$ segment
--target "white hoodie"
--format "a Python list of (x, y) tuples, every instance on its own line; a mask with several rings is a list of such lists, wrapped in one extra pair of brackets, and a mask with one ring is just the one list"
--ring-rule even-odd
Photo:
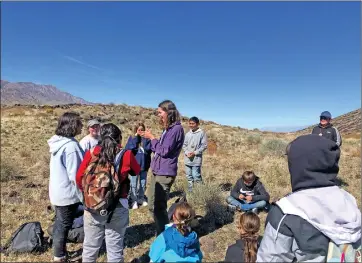
[(49, 195), (51, 204), (58, 206), (65, 206), (77, 203), (81, 201), (81, 193), (77, 187), (75, 180), (77, 171), (83, 159), (84, 153), (79, 144), (74, 138), (68, 138), (56, 135), (54, 135), (47, 141), (50, 148), (51, 157), (50, 162), (50, 170)]
[(355, 199), (352, 195), (336, 186), (332, 186), (330, 187), (326, 187), (303, 190), (292, 194), (279, 200), (276, 204), (280, 207), (284, 214), (289, 214), (298, 216), (306, 220), (336, 244), (354, 243), (361, 239), (361, 213), (358, 207)]

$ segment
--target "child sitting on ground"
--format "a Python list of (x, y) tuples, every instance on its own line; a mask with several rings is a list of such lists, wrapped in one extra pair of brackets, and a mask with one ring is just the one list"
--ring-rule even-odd
[(152, 244), (150, 249), (149, 256), (152, 262), (201, 262), (203, 257), (200, 247), (200, 245), (197, 234), (191, 229), (190, 224), (195, 216), (195, 212), (187, 202), (184, 202), (177, 204), (172, 218), (173, 222), (165, 226), (165, 229), (155, 240)]
[(270, 196), (264, 187), (262, 183), (259, 178), (255, 175), (253, 171), (245, 171), (240, 179), (235, 184), (231, 191), (231, 195), (227, 198), (227, 202), (232, 209), (236, 208), (237, 210), (246, 211), (252, 210), (254, 213), (258, 213), (262, 209), (268, 209)]
[(241, 215), (239, 221), (238, 229), (241, 237), (236, 243), (228, 247), (225, 258), (225, 262), (243, 262), (252, 263), (256, 262), (257, 257), (258, 243), (260, 224), (260, 220), (258, 216), (254, 213), (250, 212), (246, 212)]

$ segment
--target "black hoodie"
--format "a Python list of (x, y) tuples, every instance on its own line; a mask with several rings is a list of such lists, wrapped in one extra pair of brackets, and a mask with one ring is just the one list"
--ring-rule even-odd
[(246, 191), (251, 191), (253, 194), (252, 198), (252, 202), (255, 202), (263, 200), (267, 202), (269, 202), (270, 197), (269, 193), (268, 193), (258, 177), (256, 175), (256, 178), (252, 185), (250, 186), (245, 185), (243, 178), (238, 179), (238, 180), (234, 186), (231, 191), (231, 196), (235, 198), (235, 199), (239, 199), (239, 196), (242, 192), (239, 190)]
[(339, 170), (338, 164), (340, 156), (340, 149), (333, 141), (317, 135), (305, 135), (297, 138), (292, 143), (288, 153), (288, 164), (291, 177), (291, 183), (293, 192), (310, 188), (315, 188), (332, 186), (336, 186), (336, 180)]

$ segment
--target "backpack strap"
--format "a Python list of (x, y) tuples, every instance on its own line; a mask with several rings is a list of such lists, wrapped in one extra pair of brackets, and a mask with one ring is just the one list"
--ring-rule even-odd
[[(123, 158), (125, 151), (123, 148), (116, 156), (115, 160), (116, 160), (114, 164), (115, 173), (119, 173), (120, 166), (123, 160)], [(115, 206), (110, 213), (106, 222), (108, 223), (110, 222), (114, 212), (114, 210), (116, 206), (117, 202), (116, 201), (114, 206)]]
[(344, 244), (343, 247), (341, 257), (341, 262), (345, 262), (345, 255), (347, 251), (348, 247), (349, 244)]

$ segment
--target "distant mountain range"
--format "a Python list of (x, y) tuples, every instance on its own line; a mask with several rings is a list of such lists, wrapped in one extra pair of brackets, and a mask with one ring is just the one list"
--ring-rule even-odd
[(93, 104), (83, 99), (74, 96), (66, 92), (62, 91), (51, 85), (40, 85), (30, 82), (10, 82), (5, 80), (1, 80), (1, 105), (12, 105), (16, 104), (31, 105), (38, 105), (77, 104)]
[(267, 127), (263, 127), (258, 130), (262, 131), (279, 132), (295, 132), (304, 129), (308, 127), (307, 125), (302, 125), (304, 126), (298, 125), (300, 126), (279, 126)]

